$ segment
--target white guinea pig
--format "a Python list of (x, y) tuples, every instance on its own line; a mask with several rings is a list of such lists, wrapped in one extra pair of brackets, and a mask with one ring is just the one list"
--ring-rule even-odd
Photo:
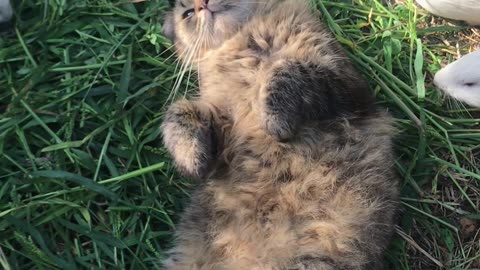
[(431, 13), (439, 16), (451, 19), (458, 20), (462, 20), (472, 25), (480, 25), (480, 0), (416, 0), (420, 5)]
[(11, 18), (13, 14), (12, 8), (10, 4), (9, 0), (0, 0), (0, 23), (8, 22)]
[(435, 85), (447, 94), (456, 99), (464, 102), (472, 106), (480, 108), (480, 50), (466, 55), (442, 69), (435, 75), (434, 82)]

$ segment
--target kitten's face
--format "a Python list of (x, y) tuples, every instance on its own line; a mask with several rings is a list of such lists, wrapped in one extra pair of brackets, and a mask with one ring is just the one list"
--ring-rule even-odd
[(233, 36), (255, 11), (257, 6), (258, 0), (177, 0), (173, 13), (167, 16), (164, 26), (164, 34), (175, 42), (180, 57), (187, 61), (199, 58), (207, 51), (218, 47), (226, 40)]

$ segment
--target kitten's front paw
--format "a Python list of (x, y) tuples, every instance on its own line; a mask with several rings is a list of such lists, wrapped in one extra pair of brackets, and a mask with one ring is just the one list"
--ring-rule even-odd
[(261, 120), (266, 132), (280, 141), (285, 141), (291, 139), (295, 134), (302, 121), (302, 100), (300, 96), (301, 89), (296, 89), (299, 85), (296, 78), (292, 76), (284, 66), (274, 72), (275, 76), (270, 81), (267, 85), (260, 90), (261, 114)]
[(167, 111), (162, 126), (164, 144), (173, 157), (177, 167), (185, 176), (197, 179), (201, 179), (205, 177), (213, 162), (214, 158), (214, 134), (211, 120), (206, 111), (199, 108), (199, 104), (185, 100), (174, 103)]

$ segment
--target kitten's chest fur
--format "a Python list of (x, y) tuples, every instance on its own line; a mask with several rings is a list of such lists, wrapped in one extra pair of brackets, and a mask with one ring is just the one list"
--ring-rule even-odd
[[(238, 33), (216, 50), (210, 51), (199, 64), (200, 84), (200, 100), (213, 105), (223, 117), (223, 143), (219, 160), (226, 160), (228, 170), (220, 172), (234, 176), (240, 173), (245, 177), (249, 177), (259, 182), (265, 182), (261, 179), (282, 178), (273, 174), (284, 174), (285, 167), (295, 166), (300, 170), (307, 170), (311, 152), (318, 153), (319, 145), (305, 144), (301, 134), (294, 143), (282, 143), (266, 133), (260, 122), (261, 98), (261, 91), (276, 73), (272, 71), (273, 67), (291, 59), (305, 63), (315, 62), (334, 67), (339, 63), (342, 54), (328, 32), (302, 7), (291, 7), (289, 3), (285, 3), (286, 7), (274, 9), (270, 15), (259, 16), (251, 21)], [(313, 133), (312, 129), (318, 129), (318, 126), (309, 126), (306, 134)], [(340, 137), (335, 134), (327, 134), (329, 138)], [(298, 95), (302, 95), (303, 89), (298, 89)], [(289, 178), (296, 177), (287, 172)], [(313, 151), (307, 150), (314, 147)], [(237, 177), (231, 177), (232, 181)]]
[(199, 64), (201, 94), (202, 98), (229, 112), (234, 121), (245, 116), (244, 107), (256, 114), (254, 103), (259, 101), (259, 91), (272, 75), (271, 68), (280, 61), (287, 61), (291, 59), (305, 63), (315, 62), (334, 67), (339, 63), (338, 59), (343, 56), (341, 51), (330, 35), (303, 6), (293, 6), (289, 3), (285, 3), (283, 7), (272, 10), (271, 14), (255, 17), (238, 33), (220, 47), (209, 52)]

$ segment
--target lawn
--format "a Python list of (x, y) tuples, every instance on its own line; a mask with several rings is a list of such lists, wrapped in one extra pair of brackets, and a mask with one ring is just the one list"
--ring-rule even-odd
[[(137, 1), (125, 0), (15, 0), (16, 26), (9, 32), (0, 34), (0, 269), (153, 269), (159, 267), (165, 251), (171, 244), (175, 224), (189, 195), (191, 183), (176, 173), (162, 144), (159, 128), (164, 108), (175, 98), (171, 91), (181, 71), (169, 42), (161, 34), (162, 18), (169, 5), (166, 0)], [(431, 84), (432, 75), (444, 64), (469, 51), (480, 41), (480, 30), (452, 24), (431, 16), (414, 6), (413, 0), (399, 1), (363, 0), (316, 1), (315, 5), (323, 14), (323, 18), (375, 89), (378, 102), (395, 116), (399, 132), (396, 138), (397, 168), (403, 182), (401, 206), (404, 210), (395, 238), (387, 254), (390, 269), (480, 269), (479, 211), (480, 203), (480, 171), (477, 165), (480, 154), (480, 113), (441, 95)], [(195, 74), (186, 73), (176, 96), (195, 90)]]

